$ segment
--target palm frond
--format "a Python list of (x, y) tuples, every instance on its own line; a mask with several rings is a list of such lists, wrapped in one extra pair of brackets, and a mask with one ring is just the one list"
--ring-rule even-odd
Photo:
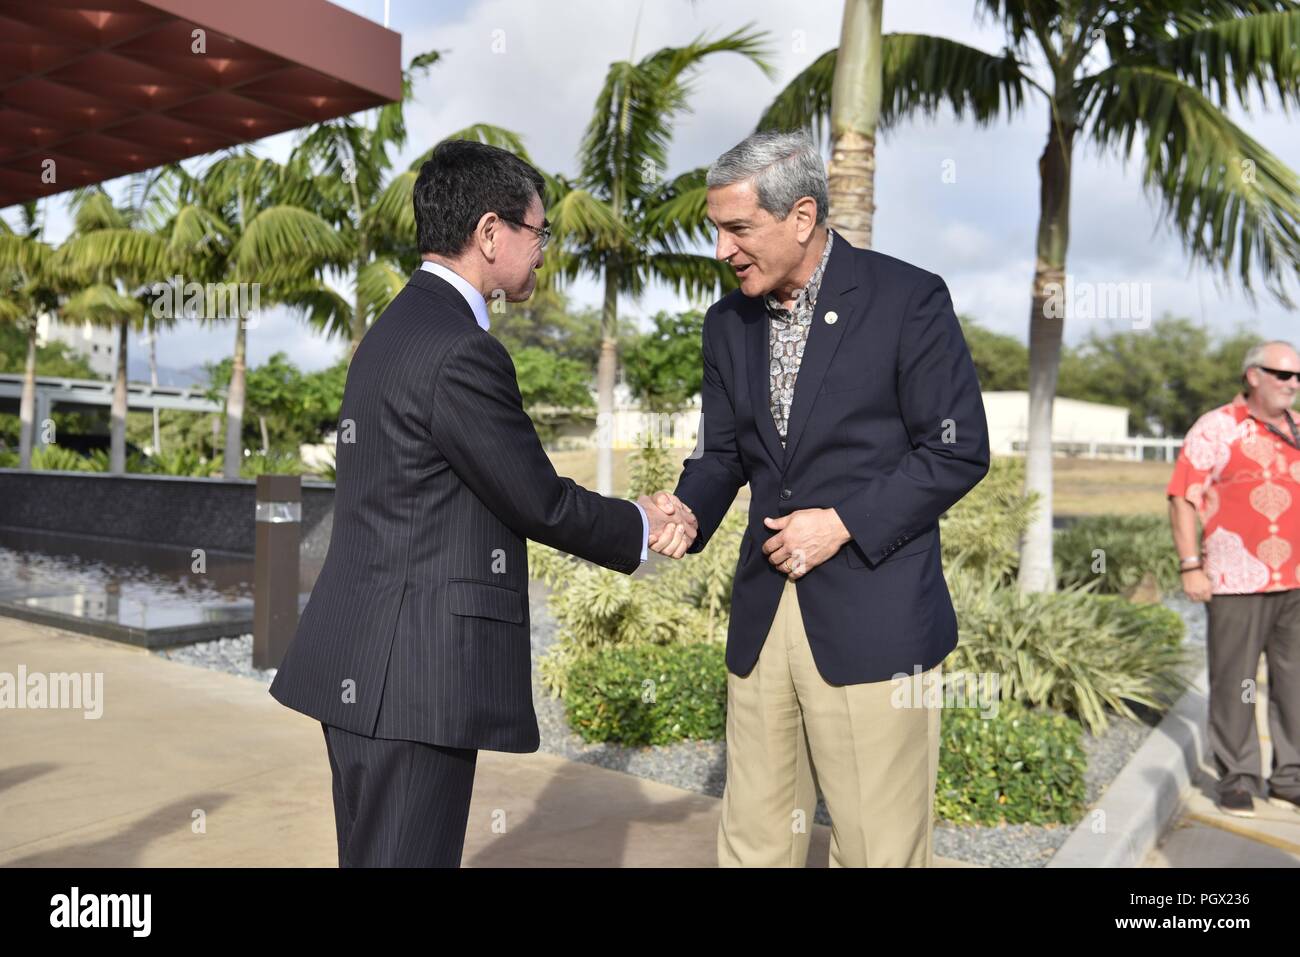
[(206, 271), (202, 267), (215, 261), (225, 261), (233, 240), (232, 231), (216, 212), (204, 206), (187, 204), (177, 211), (167, 231), (167, 252), (169, 257), (188, 270), (196, 272)]
[(1232, 93), (1244, 108), (1249, 106), (1249, 95), (1252, 88), (1262, 94), (1277, 93), (1284, 109), (1300, 101), (1300, 8), (1236, 17), (1195, 27), (1157, 45), (1153, 52), (1154, 61), (1212, 96), (1220, 106), (1227, 106)]
[(73, 215), (73, 227), (75, 232), (82, 233), (106, 229), (123, 229), (128, 227), (127, 217), (114, 206), (111, 199), (101, 186), (81, 188), (74, 190), (70, 202)]
[(611, 205), (583, 188), (571, 188), (548, 209), (548, 216), (557, 245), (563, 247), (581, 247), (593, 250), (613, 250), (629, 245), (632, 237), (625, 224), (620, 221)]
[(349, 246), (330, 225), (314, 213), (297, 207), (282, 205), (260, 210), (247, 225), (231, 252), (237, 278), (241, 281), (277, 282), (289, 280), (329, 265), (342, 265), (350, 254)]
[(532, 160), (523, 144), (522, 136), (516, 132), (502, 127), (484, 123), (476, 123), (449, 134), (416, 158), (408, 168), (417, 173), (431, 155), (436, 146), (444, 142), (459, 140), (468, 140), (505, 149), (531, 164)]
[(1252, 295), (1252, 270), (1258, 268), (1266, 288), (1283, 304), (1292, 305), (1283, 284), (1285, 276), (1300, 277), (1300, 180), (1284, 163), (1238, 127), (1196, 87), (1169, 71), (1147, 65), (1114, 65), (1081, 83), (1084, 116), (1091, 116), (1091, 135), (1100, 146), (1117, 146), (1127, 158), (1136, 139), (1143, 145), (1144, 185), (1160, 199), (1165, 217), (1173, 223), (1189, 254), (1228, 276), (1234, 270), (1248, 296)]
[(686, 253), (663, 252), (652, 254), (646, 257), (635, 287), (629, 290), (634, 296), (640, 294), (648, 280), (653, 277), (670, 284), (681, 294), (698, 301), (724, 294), (738, 287), (734, 272), (726, 263), (710, 256)]
[(410, 169), (394, 176), (364, 215), (363, 227), (368, 234), (380, 233), (392, 237), (414, 237), (416, 233), (413, 203), (413, 193), (418, 174)]
[(110, 284), (96, 283), (81, 290), (66, 300), (62, 310), (63, 316), (75, 322), (89, 322), (93, 325), (114, 325), (124, 319), (139, 323), (143, 316), (143, 305), (133, 297), (121, 293)]
[[(949, 106), (960, 119), (968, 112), (982, 126), (1005, 114), (1012, 114), (1022, 106), (1027, 87), (1033, 84), (1019, 59), (1010, 49), (995, 55), (942, 37), (894, 33), (882, 37), (882, 95), (880, 129), (884, 132), (919, 111), (931, 116), (943, 105)], [(838, 50), (830, 50), (817, 59), (785, 87), (759, 120), (758, 130), (811, 128), (816, 139), (825, 141), (830, 117), (832, 88)]]
[(652, 191), (667, 168), (667, 151), (672, 138), (672, 121), (680, 114), (688, 111), (692, 79), (708, 58), (723, 53), (736, 53), (753, 63), (766, 75), (772, 75), (765, 47), (767, 35), (745, 26), (713, 41), (703, 34), (684, 47), (664, 47), (634, 64), (623, 60), (610, 65), (585, 132), (580, 151), (582, 166), (581, 180), (584, 185), (609, 196), (618, 205)]
[(288, 306), (304, 316), (308, 325), (330, 338), (347, 341), (350, 337), (353, 306), (341, 294), (318, 278), (309, 277), (298, 281), (282, 285), (276, 289), (276, 301)]
[(824, 140), (831, 109), (831, 95), (838, 49), (831, 49), (821, 55), (789, 82), (761, 115), (756, 130), (793, 130), (809, 127), (818, 140)]
[(356, 280), (356, 289), (361, 309), (367, 328), (382, 313), (407, 283), (408, 278), (393, 262), (382, 259), (376, 259), (364, 265), (358, 272)]
[(54, 254), (53, 250), (46, 242), (10, 232), (0, 232), (0, 269), (11, 270), (19, 270), (30, 275), (44, 273), (50, 268)]
[(700, 167), (681, 174), (664, 184), (658, 193), (647, 200), (643, 226), (645, 238), (661, 245), (669, 251), (681, 251), (696, 241), (710, 244), (715, 240), (707, 215), (707, 203), (706, 168)]
[(120, 278), (132, 285), (163, 274), (170, 264), (165, 241), (161, 236), (125, 227), (99, 229), (79, 235), (74, 234), (58, 248), (51, 263), (53, 269), (70, 280)]

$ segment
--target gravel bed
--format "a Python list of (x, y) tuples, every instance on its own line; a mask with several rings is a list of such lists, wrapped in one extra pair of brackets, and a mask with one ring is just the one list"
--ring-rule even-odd
[[(562, 702), (541, 690), (534, 667), (534, 701), (540, 731), (541, 749), (564, 757), (720, 798), (725, 782), (726, 742), (684, 742), (665, 746), (631, 747), (606, 743), (588, 744), (569, 729)], [(955, 826), (939, 823), (935, 829), (935, 853), (940, 856), (989, 867), (1040, 867), (1047, 863), (1074, 829), (1064, 825)], [(1084, 731), (1083, 746), (1089, 758), (1085, 780), (1089, 805), (1098, 798), (1141, 744), (1161, 716), (1140, 707), (1138, 721), (1116, 717), (1099, 737)], [(269, 684), (276, 669), (256, 669), (251, 666), (252, 634), (153, 651), (162, 657), (257, 679)], [(1181, 614), (1187, 626), (1187, 644), (1193, 653), (1183, 672), (1189, 677), (1204, 663), (1205, 607), (1179, 596), (1169, 596), (1163, 602)], [(546, 588), (535, 581), (530, 587), (533, 661), (552, 644), (556, 625), (546, 606)], [(815, 820), (823, 824), (831, 823), (823, 801), (819, 800)]]

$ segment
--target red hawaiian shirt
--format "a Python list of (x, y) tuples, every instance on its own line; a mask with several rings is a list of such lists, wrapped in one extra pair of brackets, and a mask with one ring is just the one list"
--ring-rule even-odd
[(1202, 415), (1187, 433), (1166, 493), (1183, 497), (1195, 506), (1203, 526), (1204, 565), (1214, 594), (1250, 594), (1300, 588), (1300, 450), (1274, 433), (1252, 414), (1240, 392), (1232, 402)]

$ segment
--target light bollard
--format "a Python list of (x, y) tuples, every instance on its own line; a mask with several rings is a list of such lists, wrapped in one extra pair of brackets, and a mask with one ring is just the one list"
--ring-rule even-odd
[(254, 582), (254, 621), (253, 666), (260, 669), (278, 668), (296, 631), (298, 619), (299, 555), (301, 520), (301, 477), (297, 475), (262, 475), (257, 477)]

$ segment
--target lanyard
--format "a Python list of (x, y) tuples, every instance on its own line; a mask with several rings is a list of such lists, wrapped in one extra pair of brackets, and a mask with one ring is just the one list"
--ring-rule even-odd
[(1294, 420), (1290, 413), (1284, 410), (1284, 414), (1291, 433), (1291, 438), (1289, 439), (1278, 429), (1274, 425), (1264, 422), (1259, 423), (1271, 432), (1295, 448), (1300, 449), (1300, 431), (1298, 431)]

